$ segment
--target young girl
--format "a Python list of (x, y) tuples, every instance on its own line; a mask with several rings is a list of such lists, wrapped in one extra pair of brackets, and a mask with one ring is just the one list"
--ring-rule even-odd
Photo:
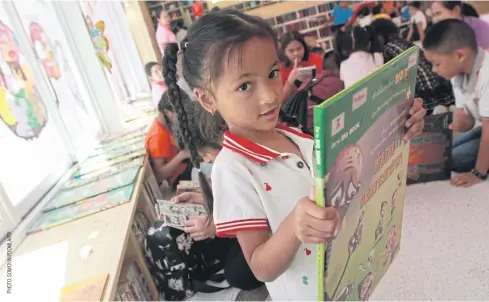
[[(150, 161), (156, 177), (159, 183), (166, 181), (174, 190), (180, 180), (190, 180), (192, 167), (188, 161), (189, 153), (178, 149), (173, 136), (172, 129), (176, 119), (176, 115), (169, 101), (168, 92), (164, 92), (158, 105), (158, 112), (156, 117), (145, 138), (145, 146), (150, 156)], [(189, 103), (188, 96), (182, 92), (184, 102)]]
[(322, 64), (323, 60), (321, 55), (311, 52), (302, 35), (296, 31), (288, 32), (281, 38), (280, 45), (281, 54), (280, 75), (282, 80), (284, 92), (284, 100), (287, 101), (295, 93), (302, 82), (310, 79), (311, 78), (300, 73), (298, 68), (314, 66), (316, 67), (316, 73), (320, 73), (322, 69)]
[[(313, 139), (295, 129), (277, 123), (283, 96), (275, 34), (267, 22), (260, 18), (232, 10), (224, 10), (220, 12), (205, 15), (190, 28), (187, 36), (188, 40), (183, 55), (183, 74), (202, 106), (215, 117), (207, 127), (214, 129), (228, 129), (223, 135), (223, 148), (214, 162), (212, 174), (213, 191), (203, 190), (205, 200), (210, 208), (214, 208), (213, 216), (218, 236), (235, 236), (251, 269), (258, 280), (265, 281), (272, 300), (316, 300), (316, 265), (315, 244), (327, 242), (334, 234), (338, 220), (338, 215), (334, 208), (317, 206), (314, 201), (313, 188)], [(190, 151), (192, 161), (199, 170), (200, 164), (192, 133), (188, 131), (188, 121), (180, 99), (180, 91), (175, 83), (177, 44), (166, 47), (164, 74), (172, 102), (176, 109), (186, 144)], [(422, 130), (425, 112), (422, 108), (422, 100), (418, 99), (411, 111), (412, 115), (405, 126), (410, 127), (406, 139)], [(204, 176), (200, 172), (203, 189), (207, 189)]]
[(434, 1), (431, 7), (433, 15), (433, 22), (436, 23), (446, 19), (461, 19), (471, 26), (475, 33), (479, 47), (485, 49), (489, 49), (489, 23), (479, 18), (477, 11), (469, 4), (458, 1)]
[(377, 39), (375, 32), (371, 26), (362, 27), (356, 26), (355, 27), (351, 27), (346, 31), (337, 35), (336, 43), (337, 45), (336, 49), (344, 59), (340, 65), (340, 78), (345, 82), (345, 87), (349, 87), (369, 74), (384, 64), (383, 58)]

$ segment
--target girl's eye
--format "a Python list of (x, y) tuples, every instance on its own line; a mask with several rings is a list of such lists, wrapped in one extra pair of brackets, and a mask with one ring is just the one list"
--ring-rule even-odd
[(274, 79), (278, 77), (280, 73), (281, 72), (277, 69), (275, 70), (273, 70), (269, 75), (269, 77), (270, 79)]
[(250, 89), (251, 85), (250, 83), (244, 83), (244, 84), (239, 87), (238, 86), (238, 91), (246, 91)]

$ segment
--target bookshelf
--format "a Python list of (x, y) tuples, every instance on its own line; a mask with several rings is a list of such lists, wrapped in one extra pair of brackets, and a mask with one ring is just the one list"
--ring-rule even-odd
[[(172, 20), (182, 20), (186, 26), (190, 26), (195, 21), (195, 17), (192, 13), (191, 8), (193, 1), (145, 1), (148, 10), (153, 21), (153, 25), (156, 29), (158, 16), (162, 9), (166, 10), (169, 13)], [(249, 12), (273, 4), (277, 4), (284, 1), (223, 1), (212, 4), (211, 1), (202, 1), (204, 9), (204, 13), (209, 12), (214, 7), (236, 9), (245, 12)]]
[[(171, 20), (180, 20), (187, 26), (191, 25), (195, 18), (196, 17), (192, 14), (191, 7), (193, 1), (145, 1), (147, 8), (152, 19), (154, 28), (156, 28), (158, 22), (157, 20), (161, 11), (161, 10), (165, 10), (169, 13)], [(204, 12), (209, 12), (209, 6), (206, 1), (202, 1)]]
[(333, 48), (333, 37), (329, 26), (325, 24), (331, 19), (331, 14), (334, 7), (339, 2), (335, 1), (312, 4), (308, 7), (295, 10), (279, 15), (272, 17), (266, 18), (266, 20), (275, 30), (279, 37), (287, 32), (298, 31), (306, 37), (304, 38), (312, 38), (316, 44), (327, 51)]

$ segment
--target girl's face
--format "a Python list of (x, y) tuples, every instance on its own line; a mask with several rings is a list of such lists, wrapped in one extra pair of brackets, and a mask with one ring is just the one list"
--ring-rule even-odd
[(291, 42), (290, 42), (285, 49), (285, 54), (288, 59), (292, 64), (297, 59), (300, 63), (303, 59), (304, 55), (304, 50), (305, 52), (303, 45), (299, 42), (295, 40)]
[(213, 88), (212, 93), (196, 89), (195, 93), (199, 101), (206, 110), (213, 113), (218, 111), (226, 122), (230, 130), (237, 135), (250, 137), (257, 133), (274, 129), (278, 121), (278, 116), (283, 97), (282, 85), (279, 72), (279, 62), (274, 41), (270, 39), (257, 37), (249, 40), (239, 49), (229, 52), (229, 54), (222, 58), (223, 62), (220, 77), (210, 80)]
[(443, 4), (439, 2), (433, 2), (431, 9), (434, 23), (436, 23), (443, 20), (450, 19), (460, 19), (461, 17), (461, 13), (460, 8), (461, 7), (457, 6), (452, 10), (451, 10), (443, 6)]
[(160, 82), (164, 81), (162, 73), (162, 66), (158, 64), (157, 64), (151, 67), (151, 80), (155, 82)]

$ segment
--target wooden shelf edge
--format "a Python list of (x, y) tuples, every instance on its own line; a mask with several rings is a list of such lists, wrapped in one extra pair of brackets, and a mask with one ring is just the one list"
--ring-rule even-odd
[(150, 288), (151, 293), (154, 299), (158, 300), (159, 296), (159, 294), (153, 279), (149, 270), (147, 264), (140, 246), (134, 235), (131, 230), (129, 238), (129, 244), (130, 244), (135, 256), (137, 262), (143, 274), (146, 281)]

